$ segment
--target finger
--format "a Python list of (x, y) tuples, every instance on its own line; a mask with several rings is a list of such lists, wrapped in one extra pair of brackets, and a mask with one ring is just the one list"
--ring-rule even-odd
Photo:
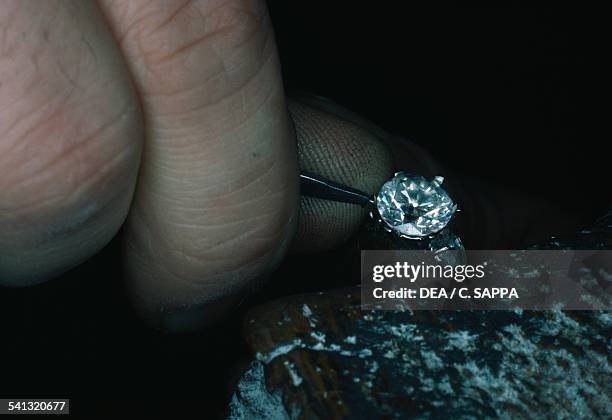
[[(478, 179), (454, 172), (437, 160), (426, 150), (408, 139), (390, 135), (376, 125), (351, 111), (327, 99), (310, 95), (300, 95), (299, 100), (316, 108), (333, 114), (358, 126), (382, 140), (392, 153), (396, 169), (431, 177), (442, 174), (445, 178), (444, 187), (458, 204), (461, 211), (453, 222), (452, 229), (459, 233), (465, 245), (473, 249), (510, 249), (523, 246), (543, 240), (552, 232), (559, 234), (563, 232), (572, 233), (585, 223), (575, 214), (571, 214), (538, 197), (528, 195), (518, 189), (513, 189), (508, 186), (496, 186), (483, 179)], [(542, 214), (550, 214), (543, 218)]]
[[(292, 101), (289, 107), (292, 118), (296, 128), (300, 168), (373, 195), (392, 174), (392, 160), (389, 151), (375, 135), (376, 131), (368, 129), (336, 115), (334, 106), (328, 106), (325, 111), (308, 105), (302, 101)], [(308, 197), (301, 197), (297, 234), (292, 245), (292, 252), (311, 252), (327, 250), (341, 245), (358, 229), (366, 215), (367, 210), (357, 205), (329, 201)]]
[(48, 279), (79, 263), (99, 250), (114, 236), (126, 216), (135, 183), (141, 146), (142, 129), (141, 116), (134, 90), (120, 53), (96, 3), (90, 0), (69, 2), (62, 1), (6, 0), (0, 6), (0, 25), (2, 32), (0, 39), (0, 283), (13, 286), (33, 284)]
[(142, 100), (147, 125), (144, 156), (135, 199), (126, 228), (126, 272), (140, 311), (162, 328), (177, 329), (189, 328), (218, 316), (210, 308), (225, 307), (227, 296), (236, 297), (269, 271), (278, 262), (293, 235), (298, 203), (298, 177), (295, 141), (287, 112), (272, 30), (263, 1), (232, 0), (208, 1), (125, 0), (102, 2), (132, 69)]

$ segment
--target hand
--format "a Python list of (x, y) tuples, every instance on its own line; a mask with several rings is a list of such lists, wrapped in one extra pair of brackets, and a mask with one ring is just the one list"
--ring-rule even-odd
[(45, 281), (82, 262), (104, 247), (124, 223), (125, 272), (141, 312), (158, 321), (158, 315), (201, 306), (238, 294), (275, 267), (289, 247), (303, 251), (335, 246), (345, 240), (361, 221), (363, 210), (346, 204), (305, 202), (299, 223), (298, 168), (295, 125), (304, 167), (373, 193), (391, 172), (389, 152), (366, 130), (330, 114), (296, 102), (289, 104), (294, 121), (289, 116), (272, 32), (264, 1), (230, 0), (211, 1), (121, 0), (36, 1), (10, 0), (0, 4), (0, 133), (0, 281), (9, 286), (30, 285)]
[[(173, 329), (172, 314), (204, 307), (201, 319), (206, 322), (222, 314), (239, 295), (272, 270), (288, 250), (313, 251), (340, 245), (359, 226), (365, 212), (356, 206), (305, 199), (300, 202), (298, 192), (298, 166), (372, 194), (393, 172), (389, 150), (380, 141), (385, 135), (365, 122), (285, 98), (273, 34), (263, 0), (47, 0), (4, 0), (0, 5), (0, 284), (12, 286), (33, 285), (56, 276), (86, 260), (107, 244), (123, 226), (125, 276), (139, 310), (156, 325)], [(432, 169), (432, 160), (409, 145), (401, 145), (401, 169), (414, 165)]]

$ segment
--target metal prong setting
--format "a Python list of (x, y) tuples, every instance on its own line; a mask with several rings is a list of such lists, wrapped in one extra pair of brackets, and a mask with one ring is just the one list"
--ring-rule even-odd
[(383, 220), (378, 213), (377, 209), (369, 211), (369, 217), (374, 220), (387, 232), (405, 239), (416, 240), (420, 241), (427, 240), (431, 239), (437, 235), (434, 234), (427, 236), (420, 237), (416, 236), (411, 236), (405, 235), (394, 230)]

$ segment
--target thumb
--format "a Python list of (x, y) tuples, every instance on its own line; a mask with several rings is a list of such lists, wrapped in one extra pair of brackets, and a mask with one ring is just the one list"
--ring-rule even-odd
[[(299, 166), (301, 170), (311, 172), (341, 184), (349, 186), (373, 195), (392, 174), (393, 162), (389, 151), (379, 138), (383, 133), (357, 118), (352, 118), (333, 104), (303, 99), (289, 102), (289, 110), (295, 126), (298, 145)], [(304, 253), (330, 249), (341, 245), (358, 229), (367, 213), (366, 209), (356, 205), (330, 201), (309, 197), (301, 197), (297, 231), (290, 251)]]

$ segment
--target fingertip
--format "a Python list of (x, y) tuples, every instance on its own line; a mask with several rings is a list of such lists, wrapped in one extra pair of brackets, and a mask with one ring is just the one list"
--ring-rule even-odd
[[(338, 114), (334, 113), (334, 103), (328, 103), (321, 109), (301, 101), (292, 100), (288, 105), (296, 130), (300, 169), (320, 175), (331, 180), (360, 190), (373, 195), (393, 171), (393, 161), (389, 149), (372, 131), (363, 126), (362, 121), (354, 122), (338, 108)], [(292, 247), (292, 252), (313, 252), (334, 248), (345, 242), (358, 229), (367, 213), (366, 209), (355, 205), (328, 201), (302, 196), (301, 200), (297, 234)]]

